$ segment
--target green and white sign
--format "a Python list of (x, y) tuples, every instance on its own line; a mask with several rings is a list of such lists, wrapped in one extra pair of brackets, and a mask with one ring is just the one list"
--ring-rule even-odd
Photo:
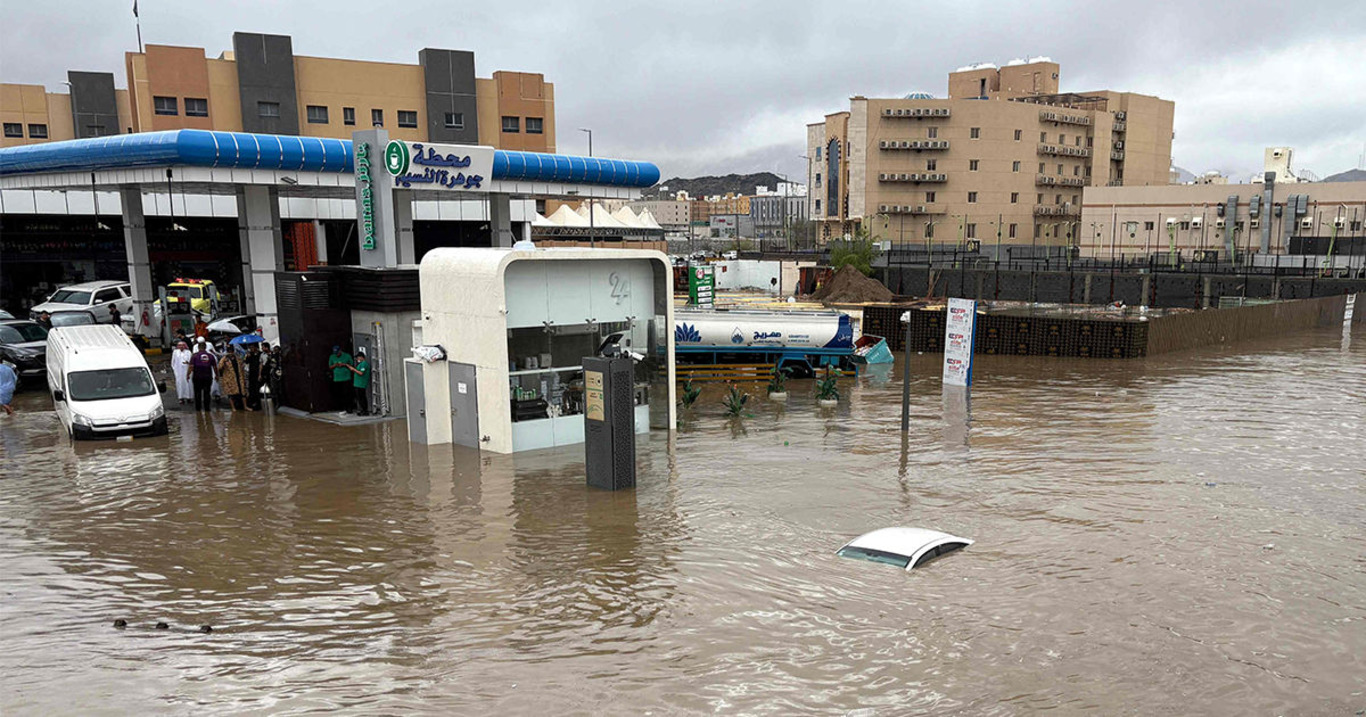
[(360, 205), (358, 221), (361, 231), (361, 248), (365, 250), (374, 250), (376, 246), (373, 182), (370, 169), (369, 143), (358, 140), (355, 144), (355, 156), (354, 161), (357, 189)]
[(408, 145), (404, 142), (392, 139), (388, 144), (385, 151), (385, 166), (389, 173), (395, 177), (408, 173), (411, 161), (411, 155)]
[(714, 293), (714, 267), (708, 265), (688, 267), (689, 282), (689, 304), (709, 308), (713, 307)]

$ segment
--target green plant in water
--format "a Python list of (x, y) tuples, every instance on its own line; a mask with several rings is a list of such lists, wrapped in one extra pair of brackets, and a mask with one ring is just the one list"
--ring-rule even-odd
[(680, 398), (680, 402), (684, 408), (691, 408), (701, 394), (701, 388), (694, 385), (690, 378), (682, 384)]
[(771, 375), (767, 385), (767, 393), (786, 393), (786, 383), (790, 369), (783, 367), (775, 367)]
[(737, 417), (742, 415), (745, 406), (750, 396), (737, 386), (731, 385), (726, 395), (723, 399), (723, 404), (728, 415)]
[(815, 386), (816, 398), (820, 400), (839, 400), (839, 392), (835, 376), (827, 372), (825, 376), (817, 381)]

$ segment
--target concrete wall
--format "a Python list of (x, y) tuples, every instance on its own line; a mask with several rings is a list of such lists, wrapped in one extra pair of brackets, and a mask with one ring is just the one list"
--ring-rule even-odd
[(68, 76), (73, 119), (73, 133), (76, 138), (116, 135), (121, 133), (113, 73), (69, 71)]
[[(295, 82), (296, 70), (291, 37), (240, 32), (233, 35), (234, 59), (237, 70), (243, 130), (247, 132), (298, 135), (300, 131), (300, 104)], [(279, 117), (260, 117), (259, 102), (273, 102), (279, 105)]]
[[(422, 69), (424, 82), (427, 137), (430, 141), (471, 144), (478, 143), (480, 130), (477, 103), (474, 52), (425, 48), (419, 52), (419, 64)], [(463, 120), (463, 127), (451, 128), (445, 126), (446, 113), (458, 113)]]
[[(382, 336), (385, 349), (383, 371), (372, 370), (372, 385), (384, 380), (383, 390), (387, 392), (388, 414), (395, 416), (406, 416), (406, 403), (403, 361), (412, 356), (413, 322), (421, 318), (421, 312), (384, 313), (369, 311), (353, 310), (351, 314), (352, 334), (371, 334), (377, 339)], [(372, 356), (371, 362), (374, 367), (376, 357)]]
[(1147, 356), (1222, 343), (1231, 343), (1282, 332), (1342, 324), (1346, 300), (1345, 294), (1328, 297), (1173, 315), (1149, 323)]

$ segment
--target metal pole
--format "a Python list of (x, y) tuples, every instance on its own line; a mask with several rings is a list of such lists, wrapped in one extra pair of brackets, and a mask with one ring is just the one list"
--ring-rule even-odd
[[(590, 236), (590, 248), (595, 248), (596, 244), (594, 209), (594, 204), (590, 195), (589, 202)], [(592, 129), (580, 128), (580, 131), (587, 133), (588, 141), (588, 155), (591, 159), (593, 155), (592, 136)]]
[(905, 340), (903, 351), (903, 382), (902, 401), (901, 430), (905, 435), (909, 430), (910, 377), (911, 324), (909, 310), (905, 312), (906, 319)]

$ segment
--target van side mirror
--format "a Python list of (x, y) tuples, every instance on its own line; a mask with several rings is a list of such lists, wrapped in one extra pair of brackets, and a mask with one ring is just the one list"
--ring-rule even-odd
[(64, 402), (66, 398), (63, 390), (58, 389), (53, 391), (52, 394), (53, 400), (56, 402)]

